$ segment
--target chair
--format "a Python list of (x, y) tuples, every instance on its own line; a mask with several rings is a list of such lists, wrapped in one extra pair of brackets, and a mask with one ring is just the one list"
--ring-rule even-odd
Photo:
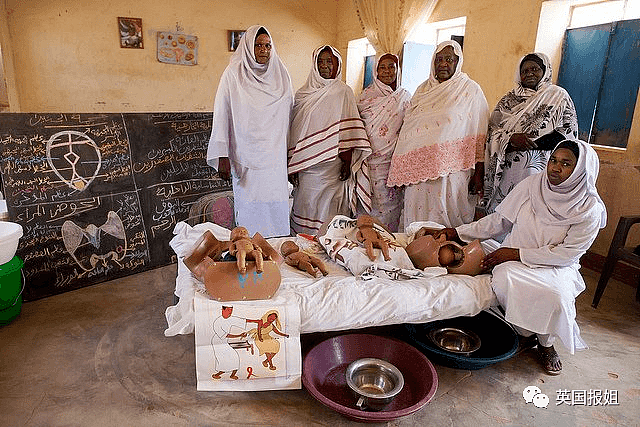
[[(592, 308), (597, 308), (599, 301), (612, 274), (617, 261), (623, 261), (632, 265), (640, 269), (640, 256), (635, 254), (632, 249), (625, 248), (626, 241), (630, 228), (635, 224), (640, 222), (640, 216), (622, 216), (619, 220), (603, 268), (596, 290), (592, 304)], [(640, 282), (636, 291), (636, 300), (640, 302)]]

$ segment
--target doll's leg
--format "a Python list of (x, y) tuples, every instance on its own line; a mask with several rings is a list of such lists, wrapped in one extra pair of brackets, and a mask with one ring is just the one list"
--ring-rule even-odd
[(304, 260), (300, 260), (302, 261), (299, 261), (298, 266), (299, 268), (304, 270), (309, 274), (314, 277), (316, 277), (316, 271), (312, 264), (308, 261)]
[(258, 249), (252, 251), (252, 254), (255, 261), (256, 266), (256, 270), (259, 274), (263, 272), (263, 262), (262, 251)]
[(375, 256), (373, 248), (373, 243), (369, 240), (368, 239), (365, 243), (365, 246), (367, 255), (371, 261), (374, 261), (376, 257)]
[(320, 270), (325, 277), (328, 273), (328, 271), (322, 261), (316, 258), (310, 258), (310, 262), (312, 265)]
[(380, 244), (380, 248), (386, 261), (389, 261), (391, 258), (389, 254), (389, 246), (386, 241), (382, 240)]
[(246, 272), (246, 252), (243, 250), (238, 250), (236, 254), (237, 259), (237, 263), (238, 269), (240, 273), (245, 274)]

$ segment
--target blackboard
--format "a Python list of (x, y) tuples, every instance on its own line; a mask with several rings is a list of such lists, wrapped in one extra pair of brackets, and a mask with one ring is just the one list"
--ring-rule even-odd
[(206, 164), (206, 151), (212, 123), (212, 113), (112, 113), (102, 114), (2, 113), (0, 117), (0, 172), (10, 220), (22, 225), (24, 233), (16, 254), (24, 260), (23, 272), (26, 280), (25, 300), (37, 299), (175, 262), (175, 254), (169, 245), (174, 225), (188, 217), (190, 206), (200, 197), (206, 194), (231, 191), (231, 183), (218, 178), (213, 169)]

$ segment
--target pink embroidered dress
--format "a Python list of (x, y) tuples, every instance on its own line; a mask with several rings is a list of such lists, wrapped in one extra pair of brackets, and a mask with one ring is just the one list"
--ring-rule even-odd
[[(449, 227), (457, 226), (472, 220), (477, 197), (468, 194), (468, 185), (476, 163), (484, 161), (484, 150), (488, 125), (489, 109), (484, 93), (477, 83), (460, 71), (463, 60), (461, 47), (454, 41), (447, 41), (438, 45), (433, 57), (430, 78), (419, 86), (412, 98), (401, 129), (391, 163), (387, 186), (405, 186), (404, 226), (416, 221), (434, 221)], [(459, 59), (453, 75), (441, 83), (435, 78), (434, 61), (436, 55), (447, 46), (451, 46)]]

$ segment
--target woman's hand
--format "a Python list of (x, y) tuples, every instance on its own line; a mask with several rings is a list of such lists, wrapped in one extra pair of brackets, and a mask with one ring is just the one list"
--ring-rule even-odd
[(221, 179), (225, 180), (229, 180), (231, 177), (231, 169), (230, 162), (228, 157), (221, 157), (220, 159), (219, 157), (218, 171), (218, 175)]
[(339, 152), (338, 156), (342, 162), (340, 172), (339, 179), (342, 181), (346, 181), (350, 177), (351, 173), (351, 169), (352, 155), (353, 149), (349, 149), (347, 150)]
[(341, 166), (340, 173), (339, 177), (340, 181), (346, 181), (350, 176), (350, 162), (348, 163), (344, 161), (342, 161)]
[(537, 145), (532, 139), (530, 139), (528, 135), (524, 133), (515, 133), (511, 135), (509, 142), (510, 145), (514, 151), (525, 151), (539, 148)]
[(288, 177), (289, 182), (295, 187), (297, 187), (299, 183), (298, 174), (299, 173), (292, 173), (294, 174), (289, 174)]
[(469, 194), (478, 195), (481, 199), (484, 194), (484, 163), (478, 162), (476, 165), (474, 173), (469, 182), (468, 187)]
[(480, 267), (484, 272), (488, 272), (492, 270), (496, 265), (509, 261), (520, 261), (519, 249), (513, 248), (508, 248), (504, 247), (497, 250), (485, 256), (481, 263)]
[(434, 239), (437, 240), (441, 238), (444, 234), (446, 242), (447, 241), (454, 241), (459, 243), (463, 243), (459, 237), (455, 228), (443, 228), (432, 234)]

